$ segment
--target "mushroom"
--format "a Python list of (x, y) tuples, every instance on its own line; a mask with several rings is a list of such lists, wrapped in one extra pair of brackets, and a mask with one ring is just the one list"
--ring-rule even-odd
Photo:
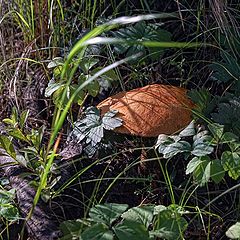
[(106, 99), (97, 105), (97, 108), (101, 110), (101, 116), (110, 110), (117, 110), (118, 112), (116, 116), (123, 120), (123, 125), (115, 129), (114, 131), (121, 133), (145, 137), (154, 137), (160, 134), (172, 134), (187, 126), (191, 121), (191, 111), (194, 106), (193, 102), (187, 97), (187, 90), (183, 88), (169, 85), (153, 84), (154, 85), (149, 85), (126, 92), (121, 92)]

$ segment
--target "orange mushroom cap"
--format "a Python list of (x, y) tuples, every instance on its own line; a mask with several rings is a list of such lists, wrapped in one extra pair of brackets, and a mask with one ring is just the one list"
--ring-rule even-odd
[(160, 134), (172, 134), (188, 125), (192, 121), (191, 110), (194, 106), (193, 102), (187, 97), (186, 89), (169, 85), (153, 84), (154, 85), (149, 85), (126, 92), (121, 92), (106, 99), (97, 105), (97, 108), (101, 110), (101, 116), (110, 110), (117, 110), (118, 112), (116, 116), (123, 120), (123, 125), (115, 129), (114, 131), (121, 133), (147, 137), (154, 137)]

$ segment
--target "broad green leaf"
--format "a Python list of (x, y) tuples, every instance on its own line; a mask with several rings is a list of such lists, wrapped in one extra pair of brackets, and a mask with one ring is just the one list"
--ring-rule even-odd
[(81, 235), (80, 239), (83, 240), (113, 240), (113, 233), (109, 230), (108, 226), (102, 223), (97, 223), (92, 226), (86, 229)]
[(85, 74), (89, 74), (89, 70), (99, 62), (99, 59), (86, 57), (84, 58), (80, 61), (79, 65)]
[(219, 141), (223, 135), (224, 129), (224, 125), (221, 125), (217, 123), (212, 123), (214, 124), (209, 124), (208, 127), (210, 131), (213, 135), (216, 140)]
[(127, 204), (106, 203), (103, 205), (97, 205), (91, 208), (89, 214), (90, 218), (96, 222), (104, 223), (109, 226), (119, 217), (121, 216), (121, 214), (127, 210), (128, 206)]
[(236, 180), (239, 178), (240, 174), (240, 155), (235, 152), (226, 151), (222, 153), (221, 159), (221, 163), (225, 171), (227, 171), (229, 176)]
[(96, 97), (98, 94), (100, 89), (100, 85), (99, 85), (98, 81), (94, 80), (96, 81), (93, 81), (86, 86), (86, 90), (87, 89), (89, 94), (94, 97)]
[(9, 135), (19, 140), (26, 141), (24, 142), (29, 142), (27, 138), (26, 137), (19, 128), (12, 128), (7, 130)]
[(199, 157), (204, 156), (205, 156), (212, 153), (214, 151), (214, 147), (213, 147), (208, 143), (201, 143), (196, 145), (195, 145), (192, 151), (190, 152), (194, 155)]
[(170, 158), (178, 154), (179, 153), (186, 152), (190, 152), (191, 150), (191, 146), (188, 142), (184, 141), (178, 141), (180, 142), (175, 142), (167, 146), (163, 151), (163, 157), (166, 158)]
[(220, 161), (218, 159), (211, 161), (211, 178), (214, 182), (218, 184), (219, 183), (221, 182), (224, 177), (225, 173), (225, 172), (222, 166)]
[(221, 144), (225, 143), (229, 143), (238, 141), (239, 139), (240, 138), (233, 133), (231, 132), (225, 132), (222, 137), (220, 141)]
[(207, 156), (205, 156), (198, 159), (201, 159), (201, 163), (197, 165), (199, 166), (194, 170), (193, 175), (196, 180), (199, 184), (201, 186), (205, 185), (209, 180), (211, 176), (211, 161), (209, 157)]
[(64, 237), (61, 238), (61, 240), (65, 240), (80, 239), (81, 232), (86, 228), (86, 226), (90, 227), (90, 223), (86, 222), (85, 224), (84, 221), (83, 221), (79, 219), (75, 220), (71, 220), (65, 221), (60, 224), (60, 228), (64, 236)]
[(13, 158), (16, 159), (16, 153), (13, 145), (11, 141), (7, 136), (1, 135), (0, 136), (0, 147), (2, 147), (7, 153), (8, 154)]
[(237, 222), (237, 223), (233, 225), (227, 230), (226, 235), (228, 238), (233, 239), (240, 239), (240, 222)]
[(144, 225), (134, 221), (127, 220), (123, 220), (122, 222), (116, 225), (113, 229), (118, 239), (119, 240), (125, 240), (129, 239), (134, 240), (150, 240), (149, 233), (145, 226)]
[(5, 206), (1, 206), (0, 204), (0, 216), (4, 218), (9, 221), (15, 221), (20, 219), (19, 213), (17, 207), (14, 206), (9, 204), (10, 205)]
[(179, 238), (183, 234), (186, 229), (187, 225), (188, 225), (186, 220), (178, 213), (170, 209), (166, 209), (166, 210), (161, 211), (158, 215), (154, 224), (154, 230), (150, 233), (158, 237), (159, 235), (164, 239), (171, 240), (175, 240)]
[(142, 224), (143, 224), (147, 229), (152, 222), (153, 218), (154, 205), (145, 205), (147, 206), (134, 207), (130, 209), (126, 212), (122, 214), (122, 218), (123, 218), (130, 221), (136, 222)]
[(202, 162), (201, 158), (195, 157), (187, 164), (186, 174), (189, 174), (195, 171), (195, 170)]

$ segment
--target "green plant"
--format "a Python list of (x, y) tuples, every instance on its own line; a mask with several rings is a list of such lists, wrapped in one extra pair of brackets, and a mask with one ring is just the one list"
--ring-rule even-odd
[(6, 191), (8, 190), (1, 189), (0, 192), (0, 217), (1, 221), (16, 221), (20, 219), (18, 208), (16, 207), (14, 202), (15, 196), (15, 190), (13, 189)]
[[(146, 41), (152, 41), (171, 42), (171, 33), (167, 31), (162, 29), (156, 24), (146, 23), (143, 21), (135, 24), (135, 25), (120, 29), (118, 31), (112, 32), (113, 36), (120, 39), (124, 39), (127, 43), (118, 44), (114, 46), (114, 51), (118, 54), (124, 54), (128, 57), (137, 53), (141, 53), (141, 56), (131, 61), (132, 63), (136, 63), (139, 61), (149, 60), (154, 61), (160, 58), (166, 49), (161, 47), (150, 48), (140, 44), (141, 42)], [(133, 42), (133, 45), (129, 45), (128, 42)]]
[[(239, 138), (231, 132), (224, 132), (224, 126), (216, 123), (209, 124), (208, 127), (209, 131), (198, 129), (197, 131), (193, 121), (178, 135), (173, 136), (159, 135), (156, 147), (163, 156), (165, 158), (170, 158), (180, 153), (184, 153), (185, 159), (191, 158), (187, 166), (186, 174), (192, 173), (196, 182), (202, 186), (206, 184), (211, 178), (215, 183), (219, 183), (223, 178), (226, 171), (231, 178), (235, 179), (239, 178), (240, 174), (239, 166), (240, 160), (239, 153), (240, 145)], [(182, 139), (191, 137), (192, 144), (188, 143), (190, 142)], [(219, 149), (223, 150), (219, 153)]]
[(240, 222), (238, 222), (236, 223), (229, 228), (226, 233), (226, 236), (230, 239), (240, 239)]
[[(80, 61), (78, 60), (72, 62), (69, 71), (71, 71), (73, 67), (79, 66), (80, 70), (75, 74), (77, 80), (74, 80), (69, 86), (66, 79), (61, 79), (61, 75), (63, 67), (64, 61), (61, 57), (54, 58), (48, 65), (49, 69), (53, 68), (53, 78), (49, 82), (47, 87), (45, 90), (45, 96), (48, 97), (52, 96), (53, 101), (55, 105), (59, 108), (64, 108), (71, 97), (76, 90), (86, 81), (92, 76), (96, 73), (102, 69), (102, 67), (96, 67), (99, 61), (99, 59), (89, 56), (83, 57)], [(108, 71), (99, 77), (99, 78), (91, 82), (80, 91), (76, 96), (73, 101), (73, 103), (77, 103), (82, 106), (88, 95), (90, 95), (95, 98), (101, 90), (107, 90), (111, 86), (111, 82), (118, 79), (113, 69)], [(62, 95), (67, 87), (67, 95), (63, 102), (62, 100)]]
[(108, 130), (112, 130), (122, 125), (122, 120), (114, 116), (118, 113), (114, 110), (111, 110), (103, 115), (101, 118), (100, 113), (100, 112), (97, 108), (91, 107), (85, 110), (85, 117), (76, 121), (74, 125), (74, 127), (71, 133), (70, 134), (70, 138), (72, 137), (78, 141), (84, 143), (85, 146), (84, 149), (88, 156), (92, 156), (100, 146), (100, 142), (101, 142), (104, 136), (104, 131)]
[(120, 240), (124, 240), (128, 238), (134, 240), (144, 240), (162, 238), (170, 240), (173, 239), (179, 239), (183, 234), (187, 226), (187, 221), (181, 216), (186, 213), (183, 209), (176, 205), (171, 205), (167, 207), (160, 205), (145, 205), (128, 209), (128, 205), (126, 204), (105, 203), (104, 205), (97, 205), (91, 208), (89, 212), (89, 218), (72, 221), (67, 221), (61, 224), (61, 229), (65, 235), (60, 239), (64, 240), (71, 239), (80, 239), (84, 240), (95, 238), (93, 239)]

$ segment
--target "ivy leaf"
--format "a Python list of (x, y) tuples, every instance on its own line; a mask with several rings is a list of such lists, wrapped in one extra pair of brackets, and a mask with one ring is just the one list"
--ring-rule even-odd
[(50, 63), (49, 61), (49, 65), (48, 63), (47, 68), (50, 68), (48, 69), (53, 68), (60, 66), (64, 64), (63, 58), (61, 57), (55, 57), (55, 59), (54, 57)]
[(240, 222), (238, 222), (236, 223), (229, 228), (226, 233), (226, 236), (231, 239), (239, 239), (240, 237)]
[(45, 90), (45, 97), (49, 97), (55, 92), (62, 87), (64, 87), (65, 84), (61, 83), (57, 83), (52, 79), (51, 79), (48, 84), (47, 88)]

